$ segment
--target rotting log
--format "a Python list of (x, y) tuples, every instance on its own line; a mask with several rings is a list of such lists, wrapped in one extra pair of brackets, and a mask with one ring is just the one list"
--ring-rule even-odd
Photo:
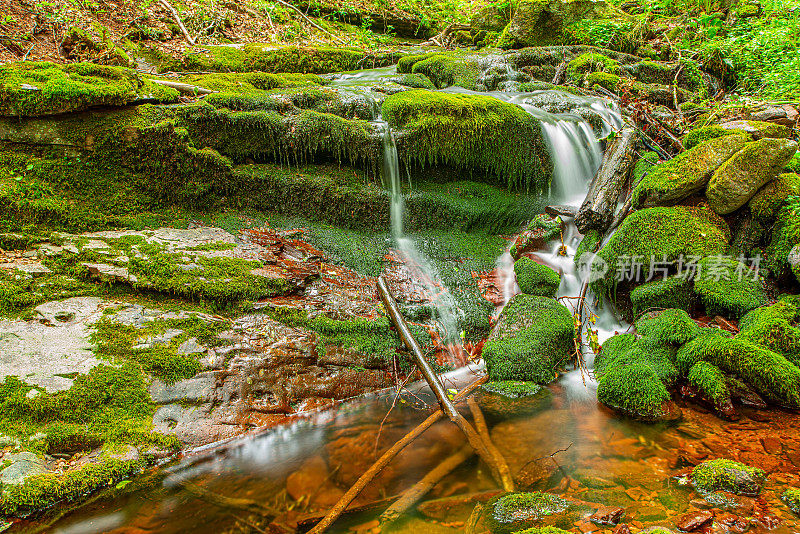
[(380, 523), (387, 523), (397, 519), (410, 509), (428, 493), (446, 476), (475, 454), (470, 445), (466, 445), (452, 455), (445, 459), (413, 486), (403, 493), (401, 497), (394, 502), (387, 510), (380, 515)]
[(414, 338), (393, 297), (383, 276), (379, 276), (377, 282), (378, 293), (384, 306), (402, 341), (411, 354), (418, 368), (436, 397), (441, 408), (451, 421), (458, 426), (478, 456), (489, 466), (493, 473), (506, 491), (514, 491), (514, 483), (507, 466), (503, 469), (500, 462), (491, 453), (487, 444), (480, 435), (464, 416), (460, 414), (448, 396), (443, 385), (424, 356), (421, 349)]
[[(396, 456), (409, 444), (445, 416), (441, 408), (437, 410), (388, 449), (348, 490), (331, 509), (326, 516), (319, 521), (314, 528), (309, 531), (310, 534), (320, 534), (328, 529), (348, 507), (361, 492), (382, 470)], [(482, 384), (486, 382), (488, 378), (484, 376), (473, 382), (456, 394), (453, 400), (454, 403), (466, 398)]]
[(575, 224), (579, 231), (584, 234), (591, 229), (596, 229), (602, 233), (611, 225), (619, 197), (633, 167), (637, 136), (634, 128), (626, 125), (605, 151), (602, 163), (590, 185), (589, 191), (575, 218)]
[(218, 92), (194, 85), (179, 82), (164, 80), (150, 79), (148, 80), (154, 83), (175, 89), (181, 93), (193, 95), (205, 95)]

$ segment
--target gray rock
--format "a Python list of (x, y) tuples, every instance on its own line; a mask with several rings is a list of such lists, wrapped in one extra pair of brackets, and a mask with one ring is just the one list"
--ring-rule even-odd
[(33, 277), (37, 277), (52, 273), (52, 271), (44, 265), (40, 263), (32, 263), (30, 264), (20, 264), (16, 265), (16, 270), (29, 276)]
[(750, 134), (756, 140), (764, 138), (791, 138), (792, 130), (788, 127), (769, 122), (765, 122), (752, 120), (737, 120), (720, 124), (720, 127), (727, 130), (735, 130), (744, 132)]
[(181, 355), (188, 355), (192, 354), (205, 353), (208, 349), (198, 343), (196, 338), (190, 338), (181, 344), (177, 349), (177, 353)]
[(130, 275), (127, 268), (121, 267), (117, 267), (112, 265), (100, 263), (84, 263), (81, 265), (89, 271), (90, 275), (103, 281), (114, 281), (135, 283), (137, 279), (135, 275)]
[(3, 457), (3, 461), (10, 460), (11, 464), (0, 472), (0, 481), (2, 484), (15, 485), (23, 483), (27, 478), (47, 472), (44, 461), (35, 454), (30, 452), (22, 452), (18, 453), (7, 454)]
[(195, 377), (193, 378), (179, 381), (173, 384), (167, 384), (159, 380), (154, 380), (149, 389), (153, 401), (158, 404), (168, 404), (178, 402), (204, 403), (213, 401), (215, 397), (215, 388), (216, 380), (212, 377)]

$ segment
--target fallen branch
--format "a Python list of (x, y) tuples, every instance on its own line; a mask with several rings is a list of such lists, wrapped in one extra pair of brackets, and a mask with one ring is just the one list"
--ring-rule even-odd
[(602, 163), (591, 183), (585, 199), (574, 220), (576, 226), (581, 233), (585, 234), (588, 230), (593, 229), (604, 232), (613, 221), (614, 212), (623, 187), (628, 178), (633, 167), (637, 138), (635, 129), (631, 126), (626, 126), (614, 139), (605, 151)]
[(480, 408), (474, 398), (468, 398), (467, 403), (473, 416), (477, 431), (482, 438), (489, 452), (494, 458), (498, 466), (502, 479), (513, 480), (508, 464), (491, 439), (489, 431), (483, 414)]
[(474, 534), (477, 530), (477, 526), (480, 520), (482, 513), (484, 507), (480, 504), (477, 503), (466, 522), (465, 527), (465, 534)]
[(170, 3), (166, 0), (159, 0), (160, 4), (171, 13), (172, 16), (188, 43), (193, 46), (196, 45), (196, 41), (191, 37), (177, 12)]
[[(444, 417), (444, 412), (439, 408), (386, 451), (350, 488), (331, 509), (328, 513), (314, 528), (309, 531), (310, 534), (319, 534), (326, 531), (348, 507), (361, 492), (382, 470), (396, 456), (409, 444)], [(487, 377), (483, 376), (463, 389), (454, 397), (453, 401), (457, 402), (468, 396), (483, 383), (487, 381)]]
[(175, 89), (181, 93), (193, 95), (204, 95), (218, 92), (211, 90), (205, 88), (189, 84), (164, 80), (149, 79), (151, 82)]
[(274, 518), (277, 514), (275, 511), (255, 501), (249, 499), (235, 498), (224, 496), (201, 487), (187, 480), (184, 480), (179, 483), (187, 491), (207, 502), (221, 508), (239, 510), (269, 518)]
[(471, 424), (457, 410), (447, 395), (444, 387), (424, 356), (420, 348), (410, 331), (394, 299), (391, 294), (383, 276), (379, 276), (377, 283), (378, 293), (385, 308), (401, 339), (412, 355), (418, 368), (436, 397), (441, 408), (451, 421), (459, 427), (469, 443), (478, 455), (490, 468), (502, 486), (507, 491), (514, 491), (514, 484), (507, 470), (503, 471), (494, 457), (489, 451), (487, 445)]
[(280, 4), (293, 10), (299, 14), (310, 24), (314, 27), (322, 31), (330, 36), (335, 40), (340, 43), (344, 42), (343, 41), (327, 30), (320, 26), (314, 22), (308, 17), (299, 9), (295, 6), (283, 0), (275, 0)]
[[(429, 492), (431, 491), (436, 484), (460, 465), (473, 456), (474, 452), (470, 446), (466, 445), (449, 457), (444, 460), (413, 486), (403, 493), (401, 497), (390, 506), (380, 517), (380, 523), (387, 523), (397, 519), (410, 509)], [(471, 397), (468, 402), (473, 400)]]

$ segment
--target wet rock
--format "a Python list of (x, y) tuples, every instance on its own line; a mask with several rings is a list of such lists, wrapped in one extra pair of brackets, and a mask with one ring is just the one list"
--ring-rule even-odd
[(45, 462), (32, 452), (8, 453), (2, 457), (4, 463), (9, 462), (11, 463), (0, 472), (0, 481), (2, 484), (13, 485), (21, 484), (29, 477), (47, 472)]
[(544, 215), (538, 215), (527, 223), (525, 227), (517, 237), (514, 244), (511, 249), (510, 253), (515, 260), (519, 259), (523, 254), (540, 249), (546, 245), (550, 241), (560, 238), (564, 227), (564, 224), (560, 217), (552, 217)]
[(715, 171), (708, 184), (706, 195), (712, 209), (720, 214), (728, 214), (745, 205), (759, 189), (778, 175), (797, 150), (797, 143), (787, 139), (769, 139), (765, 138), (750, 144), (735, 154)]
[(740, 120), (736, 120), (720, 124), (721, 128), (727, 130), (733, 130), (745, 132), (750, 135), (756, 140), (764, 138), (791, 138), (791, 130), (790, 128), (769, 122)]
[(578, 211), (576, 207), (567, 205), (549, 205), (545, 207), (545, 213), (552, 217), (575, 217)]
[(693, 469), (691, 477), (693, 484), (698, 491), (707, 493), (719, 491), (725, 491), (739, 495), (756, 496), (760, 494), (766, 479), (764, 471), (741, 463), (725, 459), (716, 459), (704, 462)]
[(566, 362), (573, 349), (574, 329), (572, 314), (566, 307), (553, 299), (528, 295), (516, 295), (506, 306), (501, 314), (497, 325), (490, 335), (483, 348), (483, 357), (486, 363), (489, 376), (493, 380), (516, 380), (531, 381), (542, 384), (550, 382), (555, 379), (559, 371)]
[(532, 382), (506, 381), (498, 381), (485, 383), (476, 397), (477, 402), (487, 417), (502, 420), (516, 417), (529, 416), (549, 408), (552, 404), (553, 395), (550, 391)]
[(498, 32), (502, 31), (508, 23), (510, 19), (510, 12), (509, 8), (503, 9), (493, 5), (489, 5), (479, 10), (473, 17), (470, 23), (471, 29), (475, 32), (483, 30), (489, 32), (493, 31)]
[(713, 513), (708, 510), (693, 512), (682, 515), (675, 520), (675, 524), (678, 529), (684, 532), (689, 532), (697, 530), (710, 522), (713, 518)]
[(610, 506), (603, 506), (593, 514), (590, 518), (591, 521), (600, 525), (617, 525), (626, 512), (623, 508)]
[(514, 263), (514, 271), (517, 283), (522, 293), (530, 295), (549, 297), (555, 297), (561, 281), (560, 275), (550, 267), (540, 264), (528, 257), (522, 257)]
[(782, 501), (797, 515), (800, 516), (800, 488), (789, 488), (784, 491), (781, 497)]
[(528, 528), (544, 526), (553, 526), (559, 528), (570, 528), (586, 509), (572, 502), (552, 494), (537, 492), (527, 493), (519, 492), (503, 494), (492, 499), (485, 505), (485, 522), (492, 534), (504, 534), (521, 531)]
[(429, 518), (441, 521), (445, 521), (454, 517), (467, 516), (474, 507), (476, 503), (483, 503), (503, 492), (499, 490), (491, 490), (491, 491), (472, 493), (430, 500), (421, 503), (417, 508), (419, 512)]
[(321, 456), (314, 456), (304, 462), (298, 470), (290, 474), (286, 481), (286, 491), (293, 499), (298, 500), (304, 497), (308, 500), (310, 496), (312, 505), (322, 508), (327, 508), (334, 505), (345, 492), (331, 482), (327, 465)]
[(616, 526), (612, 534), (631, 534), (631, 531), (627, 524), (623, 523)]
[(718, 491), (706, 494), (704, 498), (694, 499), (689, 503), (694, 507), (703, 509), (712, 508), (719, 508), (725, 510), (733, 510), (742, 515), (747, 515), (752, 514), (755, 506), (755, 500), (749, 497), (737, 495), (726, 491)]
[(157, 379), (153, 381), (149, 388), (152, 399), (157, 404), (168, 404), (176, 402), (201, 403), (213, 401), (215, 396), (215, 378), (210, 376), (198, 376), (193, 378), (179, 381), (173, 384), (167, 384)]

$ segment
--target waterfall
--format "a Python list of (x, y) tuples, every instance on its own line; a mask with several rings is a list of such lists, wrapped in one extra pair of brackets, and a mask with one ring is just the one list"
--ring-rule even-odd
[(413, 240), (404, 234), (404, 199), (402, 191), (398, 153), (393, 133), (386, 122), (379, 120), (378, 125), (383, 135), (382, 181), (390, 193), (390, 223), (391, 237), (407, 268), (413, 277), (423, 284), (430, 304), (436, 312), (436, 318), (441, 329), (439, 333), (443, 346), (450, 354), (452, 361), (461, 361), (462, 345), (458, 321), (463, 315), (449, 291), (442, 283), (437, 269), (417, 247)]

